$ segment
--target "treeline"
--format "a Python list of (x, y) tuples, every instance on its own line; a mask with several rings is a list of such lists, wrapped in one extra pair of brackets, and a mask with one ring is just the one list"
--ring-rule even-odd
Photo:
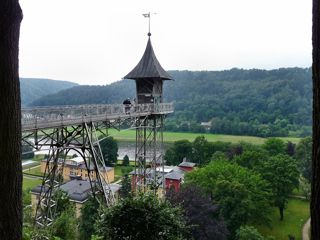
[(191, 131), (198, 130), (204, 131), (204, 128), (200, 126), (200, 122), (211, 122), (210, 132), (215, 133), (239, 135), (248, 135), (265, 137), (276, 136), (286, 136), (291, 135), (303, 137), (311, 134), (311, 103), (312, 97), (311, 70), (298, 68), (287, 68), (275, 70), (260, 70), (254, 69), (250, 70), (234, 69), (226, 71), (198, 72), (185, 71), (179, 72), (178, 71), (170, 72), (174, 77), (176, 81), (167, 83), (165, 91), (168, 101), (175, 101), (175, 112), (171, 122), (166, 123), (168, 129), (172, 131)]
[[(240, 135), (249, 135), (266, 137), (275, 136), (307, 136), (311, 134), (311, 104), (312, 98), (311, 69), (293, 68), (285, 68), (274, 70), (262, 70), (254, 69), (250, 70), (234, 69), (223, 71), (169, 71), (175, 81), (165, 81), (164, 92), (165, 101), (173, 101), (175, 105), (175, 111), (168, 119), (166, 126), (167, 130), (174, 131), (200, 132), (209, 131), (213, 133)], [(134, 80), (122, 80), (106, 86), (80, 86), (38, 99), (32, 105), (54, 105), (77, 104), (106, 103), (120, 103), (127, 97), (134, 98), (135, 92)], [(211, 127), (206, 129), (202, 126), (200, 122), (211, 122)]]

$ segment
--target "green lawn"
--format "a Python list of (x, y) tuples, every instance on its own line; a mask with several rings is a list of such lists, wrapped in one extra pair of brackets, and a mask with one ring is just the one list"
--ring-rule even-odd
[(40, 164), (39, 166), (28, 168), (23, 170), (25, 171), (22, 172), (32, 174), (34, 175), (43, 176), (43, 172), (42, 174), (40, 170), (41, 168)]
[(39, 155), (35, 155), (33, 159), (34, 161), (38, 161), (38, 162), (42, 161), (45, 157), (45, 155), (43, 154), (37, 154)]
[(116, 182), (117, 181), (123, 176), (126, 174), (127, 174), (133, 170), (133, 166), (124, 166), (119, 165), (115, 166), (115, 177), (114, 181)]
[[(173, 142), (179, 140), (186, 139), (190, 141), (193, 141), (196, 137), (201, 135), (205, 136), (206, 139), (211, 142), (219, 141), (237, 143), (241, 141), (243, 141), (255, 144), (260, 144), (264, 143), (265, 139), (266, 138), (247, 136), (238, 136), (218, 134), (212, 134), (204, 133), (206, 134), (196, 133), (188, 133), (168, 132), (164, 132), (164, 141), (167, 142)], [(135, 141), (135, 131), (133, 130), (124, 130), (118, 131), (114, 129), (109, 129), (108, 131), (109, 135), (120, 141)], [(294, 143), (298, 143), (300, 140), (300, 138), (286, 137), (284, 137), (280, 138), (286, 141), (290, 141)]]
[(301, 235), (302, 227), (309, 217), (309, 202), (304, 200), (296, 199), (290, 199), (287, 208), (284, 213), (284, 220), (282, 221), (279, 220), (279, 214), (278, 209), (274, 209), (274, 211), (271, 217), (271, 229), (266, 226), (257, 226), (259, 232), (266, 236), (270, 235), (274, 236), (276, 240), (287, 240), (289, 234), (294, 235), (296, 240), (301, 240)]
[(40, 179), (31, 178), (27, 177), (24, 176), (23, 179), (23, 190), (30, 189), (31, 189), (42, 183), (42, 180)]
[(117, 165), (115, 168), (115, 175), (123, 176), (123, 175), (127, 174), (133, 170), (133, 166), (125, 166)]
[[(123, 162), (123, 160), (119, 159), (117, 161), (117, 166), (121, 165), (119, 166), (121, 166)], [(133, 167), (135, 166), (135, 162), (133, 161), (129, 161), (129, 165)]]

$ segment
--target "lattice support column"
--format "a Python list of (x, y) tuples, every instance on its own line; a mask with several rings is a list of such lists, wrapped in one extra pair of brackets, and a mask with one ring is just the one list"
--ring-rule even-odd
[(54, 218), (57, 206), (57, 202), (54, 198), (54, 193), (56, 189), (60, 186), (63, 181), (63, 171), (64, 163), (66, 158), (67, 152), (63, 147), (65, 144), (64, 132), (63, 129), (56, 129), (51, 136), (51, 144), (48, 155), (46, 163), (45, 172), (43, 178), (42, 185), (40, 190), (38, 202), (36, 210), (35, 223), (39, 226), (47, 226), (51, 225)]
[(104, 196), (107, 206), (113, 205), (115, 201), (113, 192), (111, 190), (109, 179), (107, 178), (107, 174), (103, 174), (103, 172), (107, 173), (107, 170), (104, 158), (101, 149), (94, 124), (90, 123), (91, 124), (85, 124), (85, 129), (86, 135), (83, 147), (82, 149), (84, 149), (88, 151), (90, 155), (91, 160), (89, 164), (93, 163), (96, 179), (96, 190), (101, 192)]
[(156, 194), (159, 188), (163, 186), (163, 174), (164, 170), (163, 153), (163, 115), (152, 115), (144, 119), (140, 119), (137, 121), (136, 138), (135, 170), (132, 179), (133, 188), (136, 192), (140, 191), (144, 192), (148, 190), (152, 190)]
[(59, 204), (54, 198), (55, 191), (58, 189), (63, 182), (63, 170), (67, 155), (70, 150), (74, 150), (83, 158), (86, 168), (88, 179), (90, 182), (92, 192), (94, 196), (99, 192), (104, 196), (105, 204), (108, 206), (114, 204), (114, 198), (106, 172), (107, 172), (106, 166), (100, 146), (95, 126), (93, 123), (84, 123), (84, 124), (67, 128), (59, 128), (54, 130), (50, 133), (46, 134), (39, 143), (40, 147), (49, 146), (49, 152), (46, 164), (44, 176), (40, 190), (36, 213), (35, 223), (39, 226), (50, 226), (55, 217), (57, 205)]

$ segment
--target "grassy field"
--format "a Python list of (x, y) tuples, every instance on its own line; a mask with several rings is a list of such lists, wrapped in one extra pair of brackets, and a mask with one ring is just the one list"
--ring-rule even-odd
[(31, 178), (27, 177), (24, 176), (23, 179), (23, 190), (30, 189), (31, 189), (42, 183), (42, 180), (40, 179)]
[(274, 211), (271, 217), (271, 228), (264, 226), (257, 226), (259, 232), (266, 236), (270, 235), (274, 236), (276, 240), (287, 240), (289, 234), (294, 235), (296, 240), (301, 240), (301, 234), (302, 228), (304, 224), (309, 217), (309, 202), (304, 200), (296, 199), (290, 199), (288, 204), (288, 208), (284, 211), (284, 220), (280, 222), (278, 209), (274, 209)]
[[(173, 142), (179, 140), (186, 139), (190, 141), (193, 141), (196, 137), (201, 135), (205, 136), (206, 139), (211, 142), (219, 141), (237, 143), (241, 141), (250, 142), (248, 143), (257, 144), (263, 144), (266, 139), (265, 138), (248, 136), (238, 136), (230, 135), (216, 134), (212, 134), (204, 133), (206, 134), (196, 133), (188, 133), (168, 132), (164, 132), (164, 141), (167, 142)], [(108, 131), (110, 135), (111, 136), (120, 141), (135, 141), (135, 131), (133, 130), (125, 130), (119, 131), (112, 129)], [(281, 140), (282, 138), (285, 142), (290, 141), (294, 143), (298, 143), (300, 140), (300, 138), (286, 137), (282, 137)]]
[(43, 173), (41, 173), (40, 168), (41, 168), (39, 164), (38, 166), (30, 168), (24, 169), (23, 172), (25, 173), (41, 176), (43, 176)]
[(117, 181), (123, 176), (126, 174), (127, 174), (133, 170), (133, 166), (124, 166), (119, 165), (115, 166), (115, 177), (114, 181), (116, 182)]

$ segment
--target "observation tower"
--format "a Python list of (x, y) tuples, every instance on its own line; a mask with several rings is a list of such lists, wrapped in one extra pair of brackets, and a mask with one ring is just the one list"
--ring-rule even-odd
[(135, 161), (135, 170), (132, 179), (132, 186), (134, 190), (139, 191), (154, 190), (156, 194), (159, 187), (164, 184), (164, 178), (163, 143), (163, 135), (164, 119), (167, 113), (158, 111), (159, 106), (163, 103), (163, 85), (165, 80), (173, 80), (171, 76), (163, 69), (156, 57), (151, 42), (151, 34), (149, 31), (147, 45), (144, 53), (141, 59), (134, 69), (123, 78), (135, 80), (136, 84), (136, 104), (152, 104), (153, 109), (152, 114), (144, 117), (138, 117), (136, 121), (136, 138)]

